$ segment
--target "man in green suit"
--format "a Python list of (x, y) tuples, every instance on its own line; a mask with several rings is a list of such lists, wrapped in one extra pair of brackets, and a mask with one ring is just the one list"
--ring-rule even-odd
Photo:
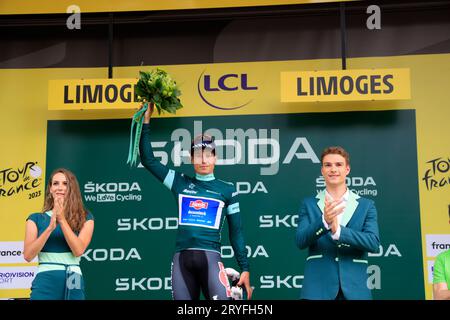
[(325, 180), (326, 188), (315, 197), (310, 197), (303, 199), (300, 209), (296, 239), (297, 246), (301, 249), (308, 249), (308, 256), (306, 260), (301, 296), (302, 299), (372, 299), (371, 292), (367, 285), (367, 269), (368, 263), (367, 252), (378, 252), (380, 243), (376, 209), (373, 201), (359, 196), (348, 189), (346, 182), (346, 178), (350, 171), (350, 163), (349, 154), (341, 147), (328, 147), (323, 152), (321, 158), (321, 172)]

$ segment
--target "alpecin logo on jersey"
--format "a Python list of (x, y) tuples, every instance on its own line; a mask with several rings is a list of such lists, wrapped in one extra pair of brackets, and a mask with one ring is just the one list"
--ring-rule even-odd
[(203, 202), (202, 200), (198, 199), (194, 201), (190, 201), (189, 207), (196, 209), (194, 210), (207, 209), (208, 207), (208, 202)]

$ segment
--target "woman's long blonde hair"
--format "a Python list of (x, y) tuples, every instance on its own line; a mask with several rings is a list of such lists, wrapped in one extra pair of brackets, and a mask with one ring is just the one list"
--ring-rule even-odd
[(65, 200), (64, 205), (64, 215), (69, 225), (74, 232), (79, 232), (83, 226), (86, 220), (87, 215), (87, 211), (84, 206), (81, 195), (79, 184), (74, 174), (70, 171), (64, 168), (58, 168), (52, 172), (48, 182), (45, 195), (45, 199), (43, 208), (43, 212), (45, 212), (53, 209), (54, 205), (54, 200), (52, 194), (50, 193), (50, 189), (52, 185), (55, 174), (60, 173), (64, 174), (67, 180), (67, 188)]

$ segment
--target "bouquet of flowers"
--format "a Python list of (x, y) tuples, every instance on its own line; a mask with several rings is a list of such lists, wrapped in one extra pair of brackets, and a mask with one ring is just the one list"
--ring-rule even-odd
[(135, 93), (138, 102), (143, 102), (144, 104), (153, 103), (158, 111), (158, 114), (161, 114), (161, 111), (166, 111), (175, 114), (177, 110), (183, 107), (179, 98), (181, 93), (176, 83), (167, 72), (157, 68), (154, 72), (154, 70), (147, 72), (140, 71), (140, 78), (135, 86)]
[(140, 138), (142, 130), (144, 114), (149, 107), (149, 104), (153, 104), (156, 108), (159, 115), (163, 111), (175, 114), (177, 110), (183, 107), (179, 98), (181, 93), (176, 83), (167, 72), (158, 68), (147, 72), (140, 71), (140, 78), (135, 86), (135, 91), (136, 101), (143, 103), (142, 108), (135, 113), (132, 120), (129, 151), (127, 162), (132, 166), (136, 164)]

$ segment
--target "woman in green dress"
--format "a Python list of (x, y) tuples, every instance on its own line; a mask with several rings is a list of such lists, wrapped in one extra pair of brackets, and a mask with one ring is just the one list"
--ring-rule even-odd
[(30, 300), (81, 300), (85, 299), (83, 276), (79, 265), (80, 257), (86, 250), (92, 238), (94, 227), (94, 218), (84, 207), (78, 182), (74, 174), (67, 169), (61, 168), (55, 170), (51, 175), (46, 190), (43, 212), (33, 213), (27, 218), (24, 245), (24, 257), (26, 261), (32, 261), (37, 255), (39, 263), (37, 275), (32, 282)]

